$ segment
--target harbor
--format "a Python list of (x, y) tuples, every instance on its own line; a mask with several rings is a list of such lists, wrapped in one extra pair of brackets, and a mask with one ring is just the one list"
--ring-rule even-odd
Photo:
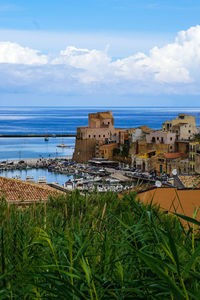
[(64, 187), (67, 191), (71, 191), (78, 189), (81, 191), (91, 192), (95, 190), (99, 192), (108, 192), (106, 191), (119, 192), (129, 190), (135, 187), (144, 184), (152, 186), (159, 180), (164, 184), (170, 186), (170, 178), (167, 176), (157, 177), (156, 174), (151, 174), (143, 172), (127, 165), (118, 163), (104, 159), (94, 159), (84, 164), (74, 162), (71, 157), (61, 157), (57, 158), (45, 158), (21, 160), (5, 161), (0, 162), (0, 176), (10, 177), (19, 180), (25, 180), (31, 182), (35, 182), (43, 184), (55, 184)]

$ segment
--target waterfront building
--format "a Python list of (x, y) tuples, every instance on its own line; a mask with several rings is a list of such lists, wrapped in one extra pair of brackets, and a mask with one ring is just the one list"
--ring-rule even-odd
[(128, 137), (128, 130), (119, 128), (114, 128), (114, 120), (113, 115), (111, 111), (91, 113), (88, 116), (88, 127), (77, 127), (77, 133), (75, 149), (73, 159), (78, 162), (86, 162), (95, 157), (104, 157), (110, 159), (111, 155), (111, 149), (118, 148), (119, 146), (124, 144)]

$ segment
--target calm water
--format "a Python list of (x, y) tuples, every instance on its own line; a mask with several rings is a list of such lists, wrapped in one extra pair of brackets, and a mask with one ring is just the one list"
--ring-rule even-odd
[[(55, 157), (72, 156), (74, 149), (73, 149), (75, 142), (75, 138), (49, 138), (48, 142), (44, 142), (44, 138), (0, 138), (0, 160), (15, 159), (37, 158), (42, 157)], [(62, 143), (67, 145), (71, 148), (61, 148), (56, 146)]]
[[(161, 128), (163, 122), (168, 119), (175, 118), (179, 112), (191, 113), (197, 116), (200, 112), (200, 108), (171, 108), (147, 107), (135, 108), (131, 107), (121, 108), (111, 107), (107, 108), (97, 107), (78, 108), (56, 107), (0, 107), (0, 134), (53, 134), (60, 133), (58, 134), (76, 133), (76, 128), (79, 126), (87, 126), (88, 122), (88, 113), (106, 110), (112, 110), (113, 112), (115, 123), (115, 127), (129, 128), (144, 125), (157, 129)], [(72, 155), (74, 149), (68, 148), (60, 149), (55, 146), (63, 142), (71, 147), (73, 147), (75, 143), (75, 138), (50, 138), (48, 142), (45, 142), (43, 138), (13, 138), (1, 139), (0, 137), (0, 160), (13, 159), (20, 159), (42, 157), (51, 157)]]
[(50, 183), (55, 182), (61, 185), (62, 185), (68, 180), (73, 178), (73, 176), (68, 176), (65, 174), (59, 174), (51, 172), (48, 172), (48, 170), (42, 169), (29, 169), (27, 170), (23, 170), (19, 171), (19, 170), (6, 171), (0, 172), (0, 176), (8, 177), (11, 178), (16, 175), (19, 175), (24, 181), (26, 178), (26, 176), (30, 176), (29, 175), (34, 177), (35, 182), (37, 182), (39, 177), (45, 177), (47, 181), (47, 183)]

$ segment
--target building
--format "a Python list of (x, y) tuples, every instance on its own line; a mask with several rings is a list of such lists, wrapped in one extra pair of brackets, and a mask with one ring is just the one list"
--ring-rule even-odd
[(196, 117), (191, 115), (185, 114), (179, 114), (177, 118), (172, 120), (166, 121), (162, 124), (162, 130), (168, 132), (177, 134), (176, 135), (176, 140), (179, 141), (189, 140), (193, 139), (195, 134), (197, 133), (196, 122)]
[(178, 174), (183, 174), (188, 173), (189, 169), (189, 160), (187, 159), (187, 155), (183, 153), (159, 153), (159, 154), (153, 157), (152, 156), (151, 162), (152, 170), (156, 171), (158, 175), (166, 174), (171, 175), (172, 170), (175, 169), (177, 170)]
[(162, 129), (165, 131), (169, 131), (171, 132), (173, 126), (174, 126), (180, 123), (184, 123), (189, 124), (193, 127), (196, 127), (196, 117), (188, 114), (178, 114), (178, 117), (175, 119), (170, 120), (166, 121), (162, 124)]
[[(174, 152), (175, 148), (176, 134), (171, 132), (167, 132), (162, 130), (157, 130), (155, 131), (150, 133), (146, 135), (146, 140), (147, 144), (156, 144), (155, 146), (157, 151), (160, 150), (164, 151), (165, 152)], [(166, 146), (162, 146), (163, 145), (167, 145), (167, 148)], [(159, 144), (160, 146), (158, 146)]]
[(189, 143), (189, 153), (190, 169), (190, 174), (200, 174), (200, 143), (197, 141), (194, 140)]
[(94, 139), (97, 141), (105, 141), (111, 139), (115, 132), (114, 125), (114, 120), (111, 110), (106, 112), (90, 113), (88, 117), (88, 127), (78, 127), (77, 130), (77, 138), (82, 140), (89, 139)]
[(95, 157), (102, 157), (104, 156), (111, 157), (111, 151), (112, 147), (108, 144), (119, 144), (112, 146), (116, 148), (123, 145), (128, 138), (128, 129), (114, 128), (114, 120), (113, 115), (111, 111), (104, 112), (90, 113), (88, 116), (88, 127), (77, 127), (77, 133), (75, 149), (73, 156), (73, 159), (78, 162), (82, 163), (86, 162)]
[(157, 152), (155, 151), (150, 151), (143, 154), (139, 154), (133, 155), (131, 156), (132, 166), (133, 167), (139, 170), (141, 170), (145, 172), (149, 172), (155, 169), (153, 168), (152, 163), (152, 158), (156, 156)]
[[(109, 160), (113, 160), (113, 151), (114, 149), (118, 149), (118, 144), (116, 143), (107, 143), (109, 144), (105, 144), (99, 145), (99, 147), (98, 148), (96, 146), (96, 155), (94, 156), (101, 158), (105, 158)], [(98, 151), (97, 153), (97, 148), (98, 150)]]
[(147, 135), (146, 134), (146, 139), (147, 143), (165, 144), (172, 145), (175, 143), (176, 138), (176, 134), (174, 133), (164, 131), (160, 130), (155, 130), (157, 131), (152, 132)]
[(151, 129), (147, 126), (141, 126), (137, 128), (131, 128), (128, 130), (129, 136), (129, 141), (130, 143), (134, 143), (140, 140), (144, 140), (146, 139), (146, 135), (155, 130)]

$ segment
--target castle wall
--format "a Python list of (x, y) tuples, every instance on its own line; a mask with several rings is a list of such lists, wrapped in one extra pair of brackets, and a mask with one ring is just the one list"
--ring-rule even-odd
[(96, 143), (95, 139), (83, 139), (85, 140), (76, 139), (75, 150), (73, 156), (73, 160), (79, 163), (84, 163), (94, 157), (95, 157), (95, 149)]

